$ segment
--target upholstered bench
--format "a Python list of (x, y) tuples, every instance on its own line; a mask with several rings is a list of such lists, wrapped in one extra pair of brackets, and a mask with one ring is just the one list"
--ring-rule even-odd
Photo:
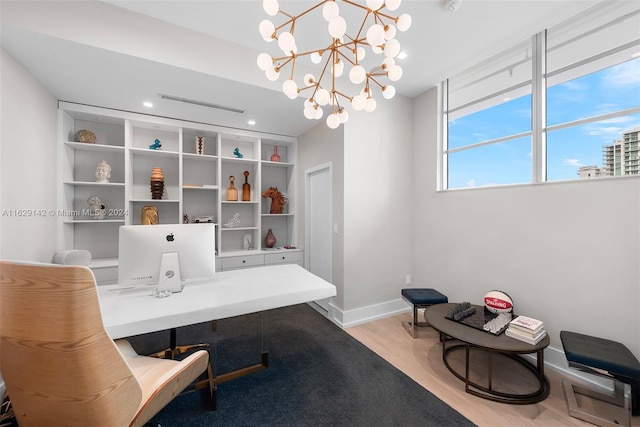
[[(560, 336), (569, 366), (589, 373), (612, 379), (614, 383), (613, 393), (606, 391), (599, 391), (584, 384), (569, 380), (565, 378), (563, 384), (569, 407), (569, 415), (600, 426), (631, 426), (631, 415), (640, 415), (640, 362), (623, 344), (610, 340), (567, 331), (561, 331)], [(576, 394), (587, 396), (608, 404), (602, 405), (579, 405)]]
[(403, 325), (412, 336), (413, 338), (417, 338), (417, 327), (429, 326), (427, 322), (418, 322), (418, 309), (427, 307), (436, 304), (448, 302), (448, 298), (437, 290), (429, 288), (404, 288), (401, 292), (403, 299), (413, 305), (413, 318), (412, 322), (403, 322)]

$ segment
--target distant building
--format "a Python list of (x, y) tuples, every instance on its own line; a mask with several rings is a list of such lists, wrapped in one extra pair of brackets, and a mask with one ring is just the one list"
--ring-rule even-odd
[(578, 175), (580, 179), (586, 179), (605, 176), (608, 176), (608, 171), (606, 168), (602, 168), (602, 169), (595, 165), (590, 166), (584, 166), (580, 167), (578, 171)]
[(638, 174), (640, 170), (640, 127), (622, 133), (622, 140), (613, 142), (615, 144), (603, 146), (603, 170), (606, 169), (606, 175), (614, 176)]

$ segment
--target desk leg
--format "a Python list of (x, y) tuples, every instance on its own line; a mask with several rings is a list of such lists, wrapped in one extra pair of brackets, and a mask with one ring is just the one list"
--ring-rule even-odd
[(261, 362), (257, 364), (252, 365), (219, 375), (215, 377), (217, 385), (219, 384), (254, 373), (262, 371), (268, 368), (268, 321), (264, 312), (260, 312), (261, 320)]

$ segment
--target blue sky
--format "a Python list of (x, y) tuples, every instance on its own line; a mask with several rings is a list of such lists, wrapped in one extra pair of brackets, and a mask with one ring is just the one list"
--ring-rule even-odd
[[(640, 106), (640, 57), (610, 68), (551, 87), (547, 92), (547, 122), (548, 126)], [(602, 147), (620, 139), (623, 132), (640, 126), (640, 113), (637, 113), (551, 132), (547, 136), (547, 158), (548, 180), (577, 179), (578, 167), (592, 165), (602, 166)], [(449, 188), (454, 188), (513, 183), (531, 182), (531, 139), (529, 137), (450, 154), (449, 159)], [(531, 96), (527, 95), (449, 122), (449, 149), (526, 131), (531, 129)]]

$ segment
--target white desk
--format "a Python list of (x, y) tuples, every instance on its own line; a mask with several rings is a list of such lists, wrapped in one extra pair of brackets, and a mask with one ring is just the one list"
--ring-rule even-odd
[(115, 339), (215, 320), (308, 302), (335, 296), (336, 287), (296, 264), (286, 264), (222, 272), (218, 273), (210, 280), (186, 282), (183, 291), (164, 298), (156, 298), (149, 295), (154, 288), (145, 286), (128, 290), (115, 290), (119, 285), (99, 286), (99, 296), (104, 325), (111, 338)]

